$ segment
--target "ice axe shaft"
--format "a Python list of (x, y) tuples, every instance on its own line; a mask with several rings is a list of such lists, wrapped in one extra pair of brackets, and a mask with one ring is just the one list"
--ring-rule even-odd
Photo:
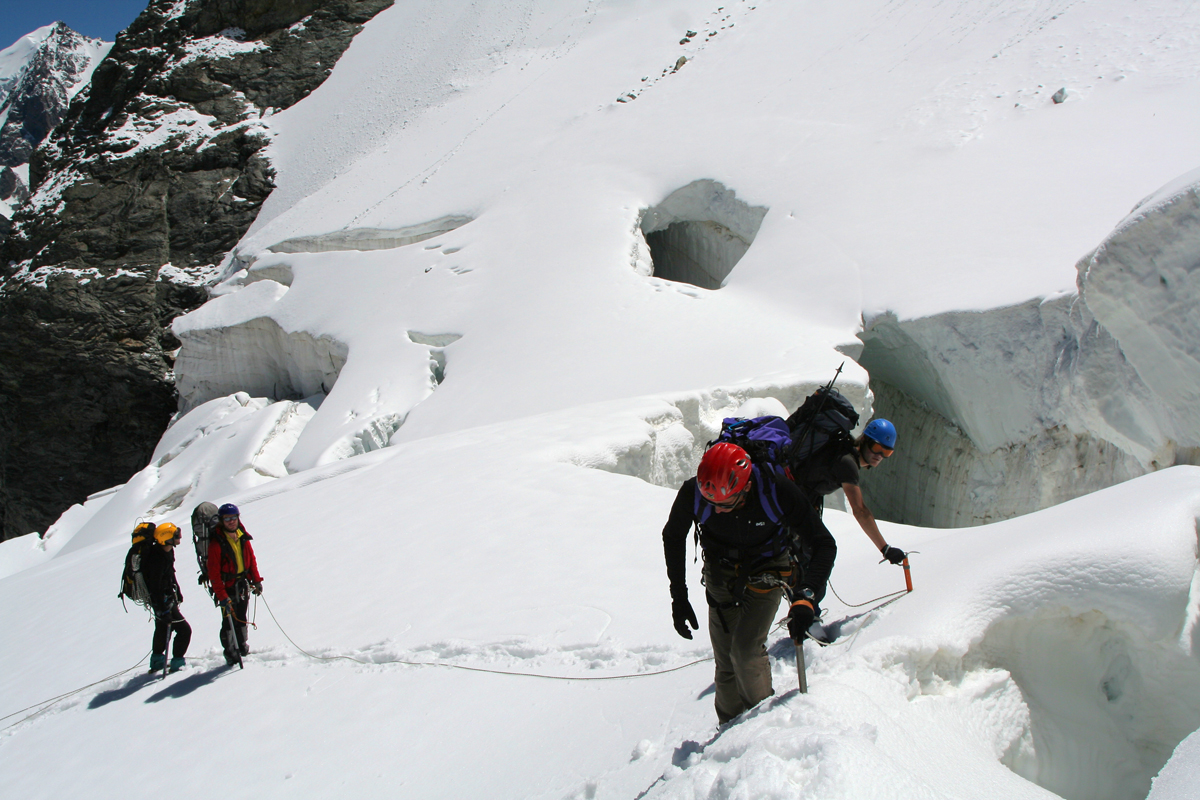
[(807, 693), (806, 665), (803, 650), (803, 640), (794, 642), (796, 657), (796, 662), (798, 681), (798, 685), (800, 693)]
[(906, 584), (906, 589), (910, 594), (913, 590), (913, 587), (909, 562), (907, 555), (901, 562), (903, 567)]

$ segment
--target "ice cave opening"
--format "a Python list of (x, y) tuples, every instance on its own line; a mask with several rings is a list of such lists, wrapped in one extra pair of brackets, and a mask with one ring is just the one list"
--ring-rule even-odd
[(752, 244), (768, 208), (752, 206), (737, 198), (734, 191), (713, 180), (702, 178), (674, 191), (659, 204), (643, 211), (639, 224), (652, 263), (651, 274), (662, 279), (686, 283), (705, 289), (718, 289)]

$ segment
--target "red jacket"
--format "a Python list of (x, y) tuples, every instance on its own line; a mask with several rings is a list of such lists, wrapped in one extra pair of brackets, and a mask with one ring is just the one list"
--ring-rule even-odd
[(258, 571), (250, 535), (239, 525), (238, 530), (242, 533), (241, 542), (242, 554), (245, 571), (240, 575), (236, 572), (237, 568), (235, 556), (223, 530), (219, 528), (210, 538), (206, 567), (206, 571), (217, 601), (222, 601), (227, 598), (238, 577), (245, 577), (260, 583), (262, 579)]

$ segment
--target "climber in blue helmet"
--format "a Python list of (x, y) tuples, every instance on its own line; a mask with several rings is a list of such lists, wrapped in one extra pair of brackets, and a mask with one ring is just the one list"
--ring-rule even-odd
[(897, 439), (896, 427), (887, 419), (873, 419), (855, 440), (843, 439), (844, 445), (832, 439), (829, 447), (821, 448), (805, 461), (792, 467), (793, 479), (818, 509), (822, 508), (824, 496), (842, 488), (851, 512), (884, 559), (893, 564), (901, 564), (907, 554), (902, 550), (887, 543), (879, 529), (873, 514), (865, 504), (859, 482), (859, 470), (876, 468), (894, 452)]

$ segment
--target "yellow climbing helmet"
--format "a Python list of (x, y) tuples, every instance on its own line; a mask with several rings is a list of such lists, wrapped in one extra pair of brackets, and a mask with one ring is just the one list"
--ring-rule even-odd
[(180, 529), (172, 523), (168, 522), (157, 525), (154, 533), (154, 540), (161, 545), (172, 544), (178, 544), (180, 540)]

